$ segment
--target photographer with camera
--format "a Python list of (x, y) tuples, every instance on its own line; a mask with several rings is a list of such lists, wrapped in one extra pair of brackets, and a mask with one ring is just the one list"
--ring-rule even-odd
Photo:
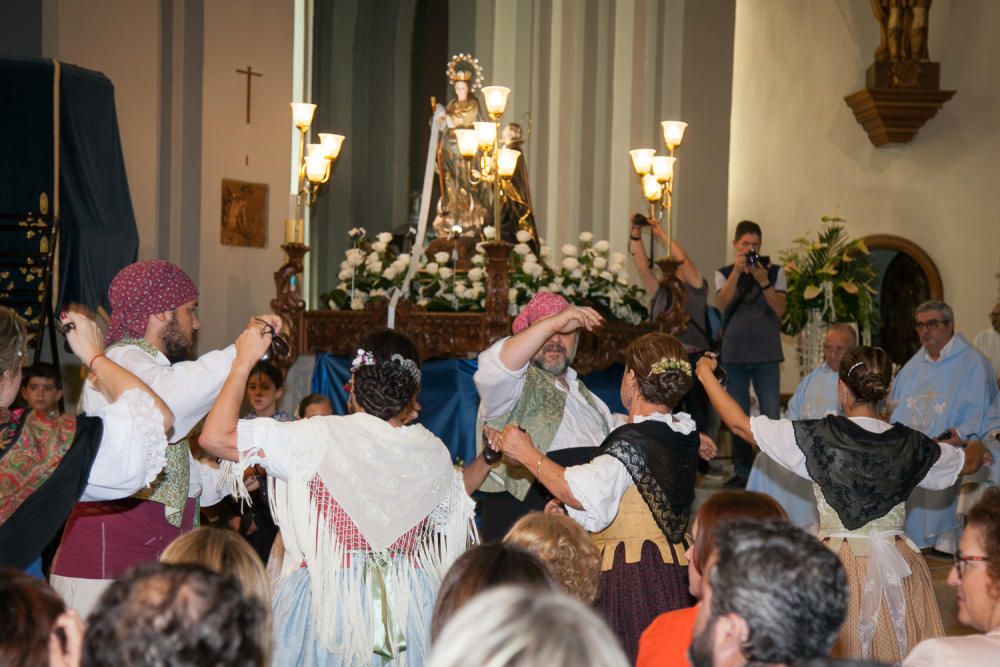
[[(716, 304), (723, 312), (723, 333), (720, 358), (727, 375), (727, 391), (746, 413), (750, 405), (749, 388), (752, 381), (759, 403), (760, 413), (771, 418), (779, 418), (779, 403), (780, 363), (783, 359), (780, 338), (780, 319), (785, 310), (787, 286), (784, 271), (767, 256), (759, 254), (762, 242), (762, 229), (755, 221), (743, 220), (736, 227), (733, 244), (735, 255), (734, 262), (715, 272)], [(729, 487), (745, 487), (754, 458), (754, 452), (750, 444), (734, 435), (733, 442), (734, 477), (725, 484)]]

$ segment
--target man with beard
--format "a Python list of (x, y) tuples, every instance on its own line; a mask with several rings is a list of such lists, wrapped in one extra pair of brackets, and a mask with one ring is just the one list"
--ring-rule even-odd
[[(217, 504), (222, 496), (217, 484), (217, 469), (197, 461), (191, 454), (186, 436), (207, 413), (227, 376), (235, 355), (235, 347), (209, 352), (192, 361), (195, 333), (200, 325), (197, 315), (199, 291), (191, 279), (179, 266), (159, 259), (129, 264), (114, 277), (109, 290), (112, 313), (106, 338), (106, 356), (144, 381), (176, 415), (163, 471), (151, 485), (128, 499), (110, 502), (78, 502), (69, 518), (52, 569), (51, 583), (69, 605), (85, 617), (106, 587), (132, 565), (155, 560), (170, 541), (198, 525), (199, 507)], [(92, 415), (108, 402), (100, 387), (88, 379), (81, 398), (81, 411)]]
[[(571, 306), (561, 295), (539, 291), (519, 314), (512, 325), (514, 335), (500, 340), (479, 355), (479, 367), (473, 378), (480, 396), (480, 419), (498, 429), (509, 423), (516, 423), (530, 434), (534, 443), (543, 453), (564, 455), (559, 462), (564, 465), (585, 462), (612, 429), (624, 423), (624, 415), (613, 416), (604, 401), (589, 392), (570, 365), (575, 355), (580, 329), (592, 330), (603, 323), (603, 319), (594, 309)], [(490, 467), (481, 452), (466, 469), (466, 479), (485, 479), (481, 487), (482, 536), (485, 542), (500, 539), (519, 517), (531, 510), (544, 508), (548, 495), (534, 484), (534, 472), (507, 460)]]
[(715, 530), (716, 548), (706, 564), (702, 588), (703, 597), (698, 607), (689, 655), (692, 667), (739, 667), (745, 665), (795, 665), (828, 656), (846, 616), (848, 595), (846, 574), (836, 554), (807, 533), (784, 522), (756, 522), (738, 520), (718, 525)]

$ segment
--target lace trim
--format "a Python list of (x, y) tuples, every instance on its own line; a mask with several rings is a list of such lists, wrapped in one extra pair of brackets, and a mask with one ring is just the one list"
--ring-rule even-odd
[(139, 389), (130, 389), (121, 395), (118, 402), (123, 402), (129, 411), (133, 430), (133, 440), (138, 442), (143, 448), (145, 456), (145, 468), (143, 486), (147, 487), (156, 479), (167, 464), (166, 453), (168, 442), (165, 432), (163, 414), (157, 409), (154, 399), (146, 391)]
[(615, 440), (609, 445), (604, 453), (611, 455), (625, 466), (640, 493), (650, 510), (657, 525), (671, 543), (679, 543), (683, 541), (689, 518), (688, 513), (675, 513), (670, 506), (667, 495), (648, 468), (644, 457), (629, 443), (623, 440)]

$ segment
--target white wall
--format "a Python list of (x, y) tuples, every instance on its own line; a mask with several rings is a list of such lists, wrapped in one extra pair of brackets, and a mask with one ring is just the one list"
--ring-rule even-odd
[[(994, 203), (997, 180), (996, 156), (1000, 150), (1000, 73), (995, 36), (1000, 28), (1000, 3), (984, 0), (937, 0), (930, 11), (929, 51), (932, 60), (942, 62), (941, 88), (957, 90), (955, 97), (923, 127), (911, 143), (875, 149), (842, 98), (864, 87), (864, 74), (879, 38), (868, 0), (838, 0), (834, 2), (803, 2), (799, 0), (738, 0), (736, 18), (729, 185), (729, 236), (738, 221), (747, 217), (763, 224), (765, 250), (774, 255), (795, 238), (818, 228), (820, 215), (837, 213), (848, 220), (848, 230), (854, 237), (883, 232), (909, 238), (926, 250), (941, 271), (946, 299), (956, 310), (957, 328), (969, 338), (988, 325), (987, 315), (997, 296), (997, 274), (1000, 269), (1000, 210)], [(796, 369), (791, 347), (787, 347), (782, 389), (789, 392), (795, 385)]]

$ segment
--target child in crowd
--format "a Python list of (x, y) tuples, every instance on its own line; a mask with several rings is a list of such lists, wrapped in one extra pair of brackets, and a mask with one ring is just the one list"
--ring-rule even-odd
[(246, 388), (247, 398), (252, 410), (242, 418), (249, 419), (268, 417), (280, 421), (291, 421), (291, 417), (286, 413), (278, 408), (278, 403), (283, 395), (283, 376), (281, 370), (271, 364), (259, 363), (253, 370), (248, 380)]
[(51, 363), (38, 361), (23, 370), (23, 384), (19, 393), (27, 408), (34, 410), (39, 414), (48, 417), (56, 416), (60, 413), (59, 404), (63, 394), (61, 376), (57, 368)]
[(307, 419), (314, 416), (328, 416), (333, 415), (333, 407), (329, 398), (322, 394), (318, 393), (313, 393), (305, 396), (300, 402), (296, 413), (299, 419)]

